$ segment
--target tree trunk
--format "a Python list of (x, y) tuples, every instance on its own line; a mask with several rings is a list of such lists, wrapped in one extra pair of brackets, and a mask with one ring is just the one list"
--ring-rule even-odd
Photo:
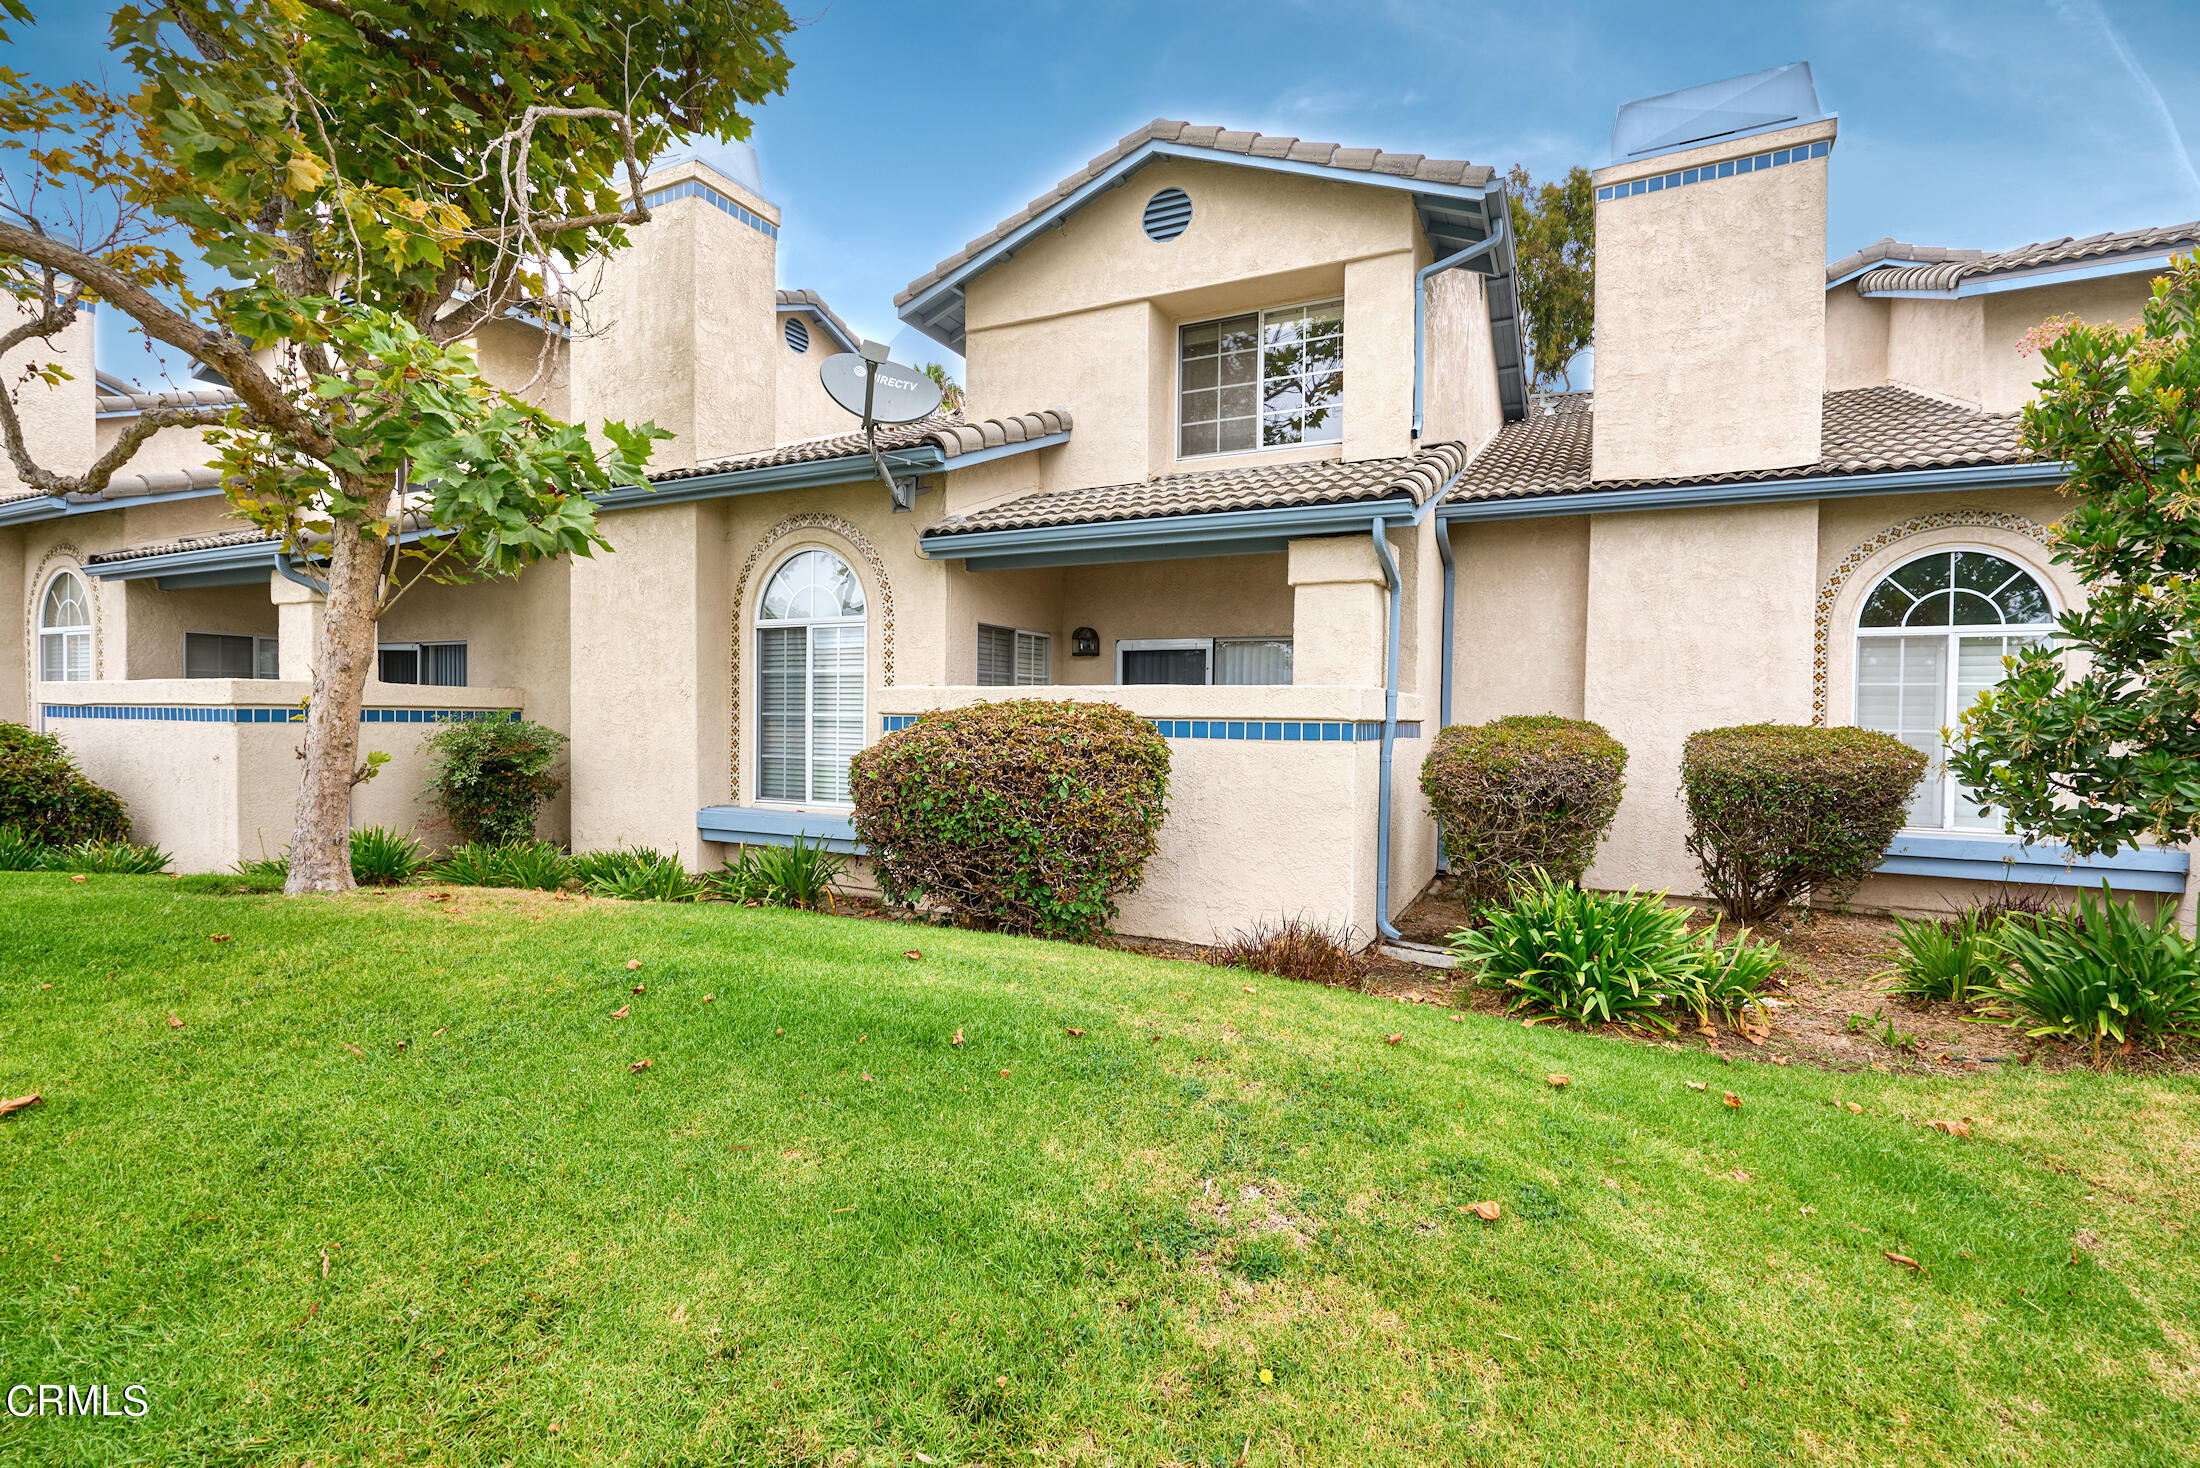
[(286, 893), (349, 891), (354, 885), (350, 857), (350, 797), (357, 765), (362, 697), (376, 651), (376, 610), (386, 541), (364, 534), (356, 522), (337, 518), (332, 529), (325, 604), (302, 749), (304, 770), (290, 851)]

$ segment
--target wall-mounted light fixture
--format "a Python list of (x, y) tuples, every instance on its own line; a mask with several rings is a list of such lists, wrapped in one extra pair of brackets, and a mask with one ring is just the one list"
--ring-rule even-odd
[(1083, 658), (1100, 656), (1100, 640), (1095, 629), (1088, 627), (1078, 627), (1071, 633), (1071, 652), (1073, 657)]

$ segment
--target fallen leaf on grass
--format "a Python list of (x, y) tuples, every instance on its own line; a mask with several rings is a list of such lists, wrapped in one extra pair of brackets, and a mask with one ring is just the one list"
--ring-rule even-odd
[(210, 935), (210, 941), (217, 943), (226, 943), (232, 941), (232, 935), (224, 933), (218, 934)]
[(172, 1015), (167, 1018), (167, 1025), (172, 1028), (180, 1028), (184, 1026), (184, 1022), (177, 1016)]
[(921, 1451), (912, 1449), (911, 1454), (914, 1459), (922, 1464), (931, 1465), (938, 1463), (936, 1459)]
[(1564, 1089), (1570, 1082), (1570, 1077), (1564, 1074), (1554, 1073), (1546, 1076), (1547, 1083), (1554, 1089)]
[(904, 951), (903, 957), (908, 960), (913, 961), (921, 961), (922, 957), (921, 950), (915, 949)]
[(1864, 1109), (1860, 1104), (1852, 1102), (1845, 1103), (1847, 1110), (1853, 1114), (1861, 1114)]
[(1085, 1029), (1074, 1027), (1066, 1027), (1067, 1034), (1072, 1037), (1082, 1037), (1087, 1033)]
[(430, 894), (428, 900), (434, 902), (442, 902), (451, 900), (452, 894), (447, 891), (439, 891)]
[(638, 984), (631, 987), (631, 993), (638, 995), (645, 994), (646, 986)]
[(1772, 1063), (1782, 1066), (1788, 1066), (1791, 1062), (1791, 1057), (1784, 1055), (1775, 1055), (1771, 1057)]
[(951, 1040), (951, 1045), (959, 1046), (965, 1043), (964, 1037), (962, 1029), (958, 1027)]
[(1010, 1071), (1005, 1068), (999, 1071), (999, 1074), (1002, 1078), (1006, 1078), (1010, 1075)]
[(1242, 985), (1242, 991), (1248, 993), (1253, 993), (1257, 992), (1255, 986), (1249, 985)]
[(1908, 1256), (1891, 1251), (1883, 1251), (1884, 1257), (1898, 1266), (1920, 1273), (1924, 1272), (1924, 1266), (1918, 1261)]
[(832, 1209), (831, 1212), (836, 1214), (854, 1211), (855, 1205), (849, 1205), (844, 1207)]
[(1453, 1023), (1464, 1023), (1464, 1016), (1455, 1013), (1448, 1016), (1449, 1021)]
[(342, 1046), (356, 1055), (366, 1059), (366, 1052), (358, 1046), (350, 1042), (340, 1042)]
[(5, 1116), (12, 1113), (41, 1103), (43, 1096), (37, 1092), (28, 1095), (12, 1098), (0, 1098), (0, 1116)]
[(705, 994), (701, 999), (701, 1003), (712, 1003), (714, 996), (711, 994)]
[(1496, 1222), (1500, 1218), (1501, 1210), (1500, 1205), (1496, 1200), (1471, 1203), (1461, 1207), (1459, 1211), (1471, 1213), (1488, 1222)]
[(622, 1005), (621, 1008), (611, 1013), (608, 1017), (615, 1019), (622, 1019), (629, 1016), (631, 1005)]
[(1731, 1092), (1725, 1092), (1721, 1094), (1725, 1105), (1732, 1108), (1739, 1108), (1742, 1104), (1741, 1099), (1735, 1094)]
[(1939, 1120), (1928, 1121), (1927, 1127), (1966, 1139), (1973, 1135), (1969, 1117), (1952, 1122)]
[(1688, 1081), (1685, 1083), (1691, 1090), (1702, 1091), (1707, 1090), (1707, 1083), (1696, 1081)]
[(1740, 1183), (1748, 1183), (1751, 1179), (1751, 1174), (1739, 1168), (1720, 1175), (1725, 1179)]
[(630, 958), (626, 963), (626, 967), (628, 971), (635, 971), (643, 968), (643, 961), (637, 958)]
[(1394, 1033), (1385, 1036), (1385, 1043), (1394, 1046), (1400, 1044), (1404, 1038), (1401, 1033)]
[(431, 1033), (431, 1037), (439, 1036), (447, 1032), (448, 1026), (437, 1029)]
[(409, 1041), (405, 1040), (400, 1040), (396, 1045), (396, 1050), (403, 1051), (409, 1049)]
[(775, 1028), (775, 1034), (782, 1036), (786, 1033), (783, 1027), (781, 1028)]
[(639, 1072), (650, 1068), (654, 1065), (651, 1059), (644, 1058), (636, 1061), (630, 1067), (630, 1071)]
[(862, 1080), (868, 1082), (875, 1080), (867, 1071), (859, 1073)]

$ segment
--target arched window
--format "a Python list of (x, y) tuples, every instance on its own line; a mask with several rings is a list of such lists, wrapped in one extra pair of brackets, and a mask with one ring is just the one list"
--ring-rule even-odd
[(828, 551), (807, 548), (787, 558), (766, 581), (758, 611), (759, 795), (762, 799), (846, 805), (849, 801), (848, 763), (863, 746), (866, 701), (865, 598), (861, 582), (846, 562)]
[(1876, 584), (1862, 605), (1857, 625), (1855, 715), (1858, 726), (1893, 733), (1932, 761), (1912, 800), (1909, 824), (1914, 828), (2000, 829), (1998, 818), (1984, 818), (1961, 784), (1946, 777), (1942, 729), (1958, 726), (1963, 710), (2004, 675), (2003, 658), (2052, 634), (2055, 611), (2041, 583), (2013, 562), (1982, 550), (1936, 550), (1895, 568)]
[(39, 627), (39, 678), (46, 682), (84, 682), (93, 680), (91, 601), (83, 580), (73, 572), (61, 571), (50, 580), (40, 604)]

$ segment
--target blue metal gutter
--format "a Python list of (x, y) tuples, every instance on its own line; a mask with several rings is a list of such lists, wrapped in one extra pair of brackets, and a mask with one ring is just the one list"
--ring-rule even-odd
[(1402, 608), (1402, 580), (1397, 562), (1387, 539), (1388, 523), (1380, 514), (1372, 521), (1371, 534), (1388, 589), (1388, 629), (1386, 658), (1385, 713), (1379, 758), (1378, 833), (1376, 881), (1376, 926), (1381, 936), (1388, 941), (1403, 941), (1403, 936), (1389, 918), (1390, 860), (1394, 747), (1397, 732)]
[(1414, 283), (1414, 373), (1412, 397), (1411, 436), (1417, 441), (1422, 433), (1425, 366), (1426, 310), (1427, 281), (1432, 277), (1467, 264), (1501, 245), (1509, 236), (1509, 221), (1503, 214), (1492, 216), (1490, 235), (1483, 240), (1416, 271)]
[(1662, 509), (1720, 507), (1917, 492), (1936, 492), (2060, 486), (2068, 476), (2069, 465), (2058, 460), (2017, 464), (1972, 465), (1878, 473), (1802, 477), (1760, 481), (1663, 485), (1635, 489), (1575, 491), (1447, 503), (1438, 513), (1440, 522), (1460, 522), (1566, 516)]
[(43, 495), (10, 501), (0, 505), (0, 527), (137, 507), (220, 496), (225, 492), (220, 486), (161, 493), (102, 498)]

